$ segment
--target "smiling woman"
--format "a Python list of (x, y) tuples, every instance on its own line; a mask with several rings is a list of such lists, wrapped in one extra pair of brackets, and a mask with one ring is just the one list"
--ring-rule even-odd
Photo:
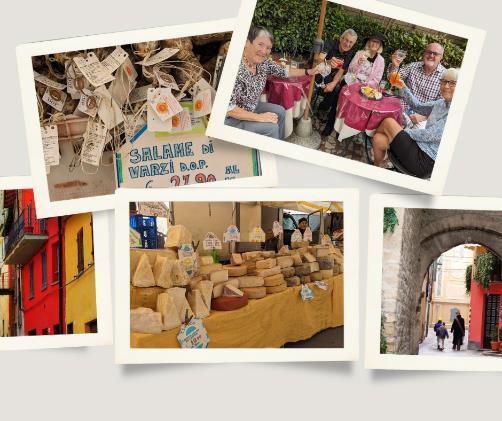
[(284, 78), (305, 75), (313, 75), (318, 73), (318, 69), (293, 69), (287, 70), (268, 58), (272, 49), (273, 37), (269, 31), (262, 27), (252, 27), (249, 32), (241, 62), (229, 105), (225, 124), (278, 139), (284, 138), (284, 117), (285, 111), (283, 107), (279, 105), (259, 102), (268, 77), (273, 76)]

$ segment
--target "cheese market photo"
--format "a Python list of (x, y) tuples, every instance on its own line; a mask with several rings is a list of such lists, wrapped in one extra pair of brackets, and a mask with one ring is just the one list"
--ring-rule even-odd
[(344, 348), (344, 223), (343, 202), (300, 201), (276, 202), (130, 202), (129, 207), (130, 276), (130, 348)]

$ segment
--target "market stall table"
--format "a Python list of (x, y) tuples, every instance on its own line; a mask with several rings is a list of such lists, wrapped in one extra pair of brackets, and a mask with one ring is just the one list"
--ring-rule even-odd
[[(211, 315), (203, 319), (210, 338), (209, 348), (277, 348), (289, 342), (294, 342), (311, 338), (315, 334), (326, 328), (344, 326), (343, 273), (325, 281), (328, 285), (328, 290), (322, 290), (312, 283), (308, 284), (315, 294), (313, 300), (304, 302), (300, 297), (300, 287), (291, 287), (280, 293), (268, 295), (264, 298), (250, 301), (248, 305), (240, 309), (232, 311), (211, 311)], [(180, 348), (176, 337), (180, 329), (176, 328), (159, 334), (131, 333), (131, 348)]]
[(338, 141), (354, 136), (362, 132), (371, 137), (383, 119), (389, 117), (394, 119), (400, 124), (402, 124), (402, 113), (400, 100), (396, 97), (388, 97), (384, 96), (381, 100), (369, 100), (360, 93), (361, 83), (355, 83), (349, 86), (345, 85), (340, 92), (338, 103), (337, 116), (335, 123), (334, 128), (338, 135)]
[(311, 77), (306, 75), (305, 76), (285, 78), (270, 77), (267, 82), (264, 92), (261, 99), (264, 102), (268, 102), (280, 105), (284, 107), (286, 111), (285, 116), (285, 138), (289, 137), (293, 131), (293, 119), (301, 117), (306, 105), (306, 99), (309, 89)]

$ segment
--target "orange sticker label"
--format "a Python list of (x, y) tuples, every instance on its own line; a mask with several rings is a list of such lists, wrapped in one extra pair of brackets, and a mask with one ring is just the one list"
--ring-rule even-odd
[(168, 105), (164, 102), (158, 102), (156, 106), (156, 111), (160, 114), (164, 114), (168, 112)]

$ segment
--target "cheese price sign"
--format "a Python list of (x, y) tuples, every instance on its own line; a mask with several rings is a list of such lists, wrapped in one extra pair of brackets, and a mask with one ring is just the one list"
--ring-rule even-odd
[(203, 248), (206, 250), (218, 249), (218, 250), (222, 249), (222, 244), (221, 242), (216, 235), (212, 232), (208, 232), (205, 237), (203, 241)]

